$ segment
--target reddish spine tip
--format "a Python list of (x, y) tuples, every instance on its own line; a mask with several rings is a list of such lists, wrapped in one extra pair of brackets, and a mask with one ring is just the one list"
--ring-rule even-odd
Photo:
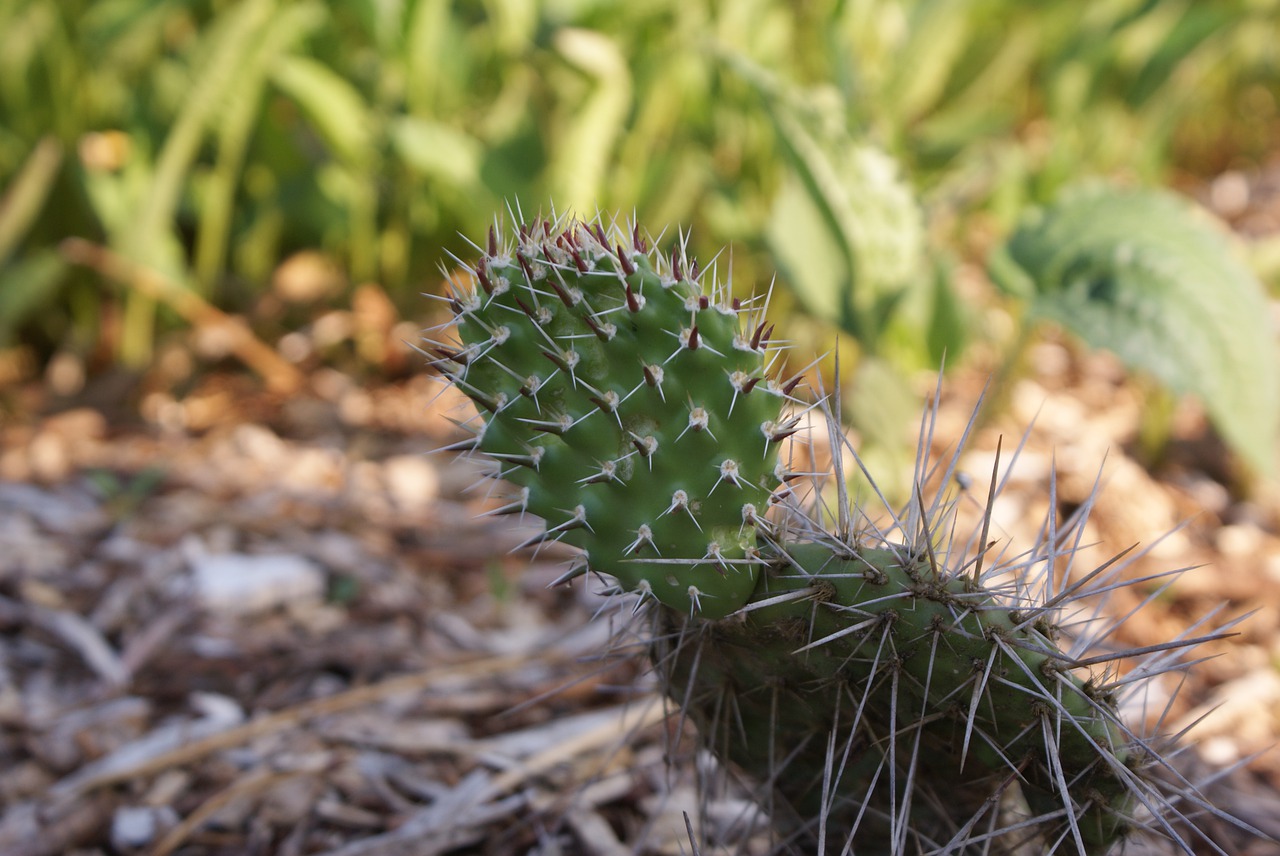
[(689, 277), (691, 281), (695, 281), (699, 279), (701, 271), (697, 261), (695, 258), (690, 265), (690, 275)]
[(680, 281), (684, 279), (682, 261), (677, 249), (673, 249), (671, 255), (671, 261), (673, 277), (676, 281)]
[(760, 346), (765, 330), (765, 323), (761, 322), (756, 328), (751, 339), (750, 346), (752, 350), (759, 350)]
[(708, 309), (710, 305), (709, 297), (706, 295), (701, 295), (698, 302), (699, 308), (703, 310)]
[(534, 278), (533, 271), (530, 259), (522, 252), (517, 252), (516, 256), (518, 263), (528, 282), (532, 283)]
[(492, 224), (489, 229), (488, 236), (487, 249), (489, 257), (495, 257), (498, 253), (498, 242), (496, 226)]
[(621, 244), (617, 244), (615, 252), (625, 276), (630, 276), (635, 274), (637, 269), (625, 253)]
[(548, 282), (567, 308), (572, 308), (574, 304), (570, 296), (563, 286), (556, 281), (554, 277), (548, 277)]
[(468, 360), (462, 351), (456, 351), (441, 347), (431, 347), (429, 350), (443, 361), (451, 361), (463, 365), (468, 365)]
[(491, 296), (493, 293), (493, 287), (488, 275), (488, 264), (486, 258), (481, 258), (476, 265), (475, 272), (478, 281), (486, 294)]
[(783, 386), (782, 390), (785, 395), (790, 395), (803, 379), (803, 375), (797, 375), (796, 377), (789, 381)]
[(641, 234), (640, 229), (638, 224), (633, 226), (632, 234), (633, 246), (635, 251), (642, 254), (648, 252), (648, 246), (647, 242)]
[(592, 232), (601, 245), (607, 248), (609, 245), (605, 231), (600, 223), (597, 222), (592, 224)]
[(588, 313), (584, 313), (581, 317), (588, 326), (600, 341), (605, 342), (609, 341), (609, 337), (599, 325), (597, 321)]
[(688, 341), (688, 350), (696, 350), (699, 346), (699, 332), (696, 324), (690, 329)]
[(761, 379), (760, 377), (752, 377), (742, 385), (741, 392), (744, 394), (749, 394), (755, 387)]
[(584, 274), (588, 273), (590, 269), (589, 266), (576, 247), (575, 247), (570, 250), (571, 255), (576, 266), (580, 273)]
[(513, 296), (513, 298), (519, 308), (531, 319), (536, 320), (535, 312), (518, 296)]
[(631, 287), (630, 283), (626, 283), (624, 289), (628, 310), (633, 313), (639, 312), (641, 307), (637, 298)]

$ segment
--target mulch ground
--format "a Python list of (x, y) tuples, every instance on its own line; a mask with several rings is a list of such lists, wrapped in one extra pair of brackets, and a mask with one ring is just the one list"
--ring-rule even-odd
[[(548, 587), (564, 569), (565, 552), (510, 552), (532, 531), (507, 519), (477, 516), (492, 505), (467, 462), (427, 453), (459, 436), (446, 417), (459, 402), (423, 377), (368, 390), (331, 371), (310, 376), (306, 392), (281, 403), (236, 375), (210, 375), (181, 399), (150, 396), (130, 421), (106, 406), (46, 405), (44, 417), (9, 418), (0, 433), (0, 854), (219, 854), (690, 853), (689, 839), (731, 842), (738, 852), (767, 853), (756, 813), (731, 788), (699, 804), (689, 742), (656, 696), (636, 640), (616, 633), (628, 623), (590, 586)], [(1036, 423), (992, 518), (1004, 538), (1029, 544), (1048, 509), (1047, 483), (1054, 476), (1062, 512), (1087, 501), (1101, 466), (1105, 483), (1084, 540), (1100, 558), (1185, 524), (1151, 549), (1128, 574), (1202, 564), (1124, 624), (1123, 643), (1142, 647), (1172, 638), (1217, 607), (1215, 625), (1254, 611), (1187, 679), (1168, 716), (1174, 730), (1218, 709), (1186, 733), (1185, 767), (1200, 775), (1245, 761), (1208, 789), (1221, 806), (1275, 832), (1280, 811), (1280, 753), (1264, 753), (1280, 732), (1280, 504), (1266, 484), (1244, 498), (1220, 467), (1221, 451), (1193, 406), (1180, 411), (1171, 452), (1153, 476), (1132, 457), (1141, 399), (1112, 362), (1048, 341), (1033, 352), (1034, 374), (1011, 390), (1006, 414), (980, 434), (964, 464), (980, 484), (990, 475), (996, 439)], [(978, 377), (951, 380), (940, 411), (940, 446), (957, 438), (977, 395)], [(1228, 853), (1278, 853), (1277, 847), (1225, 827), (1212, 833)], [(1108, 605), (1122, 615), (1135, 594)]]

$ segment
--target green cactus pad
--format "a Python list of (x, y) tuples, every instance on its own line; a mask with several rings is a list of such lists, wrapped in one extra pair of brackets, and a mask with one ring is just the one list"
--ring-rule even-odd
[[(827, 817), (832, 840), (852, 839), (862, 852), (900, 852), (889, 846), (900, 830), (942, 841), (982, 809), (985, 800), (1016, 782), (1028, 809), (1046, 819), (1037, 825), (1038, 834), (1078, 841), (1087, 853), (1104, 853), (1129, 830), (1134, 801), (1121, 771), (1129, 761), (1128, 737), (1111, 703), (1095, 698), (1051, 640), (1053, 625), (1018, 613), (967, 578), (943, 572), (909, 549), (853, 548), (846, 544), (788, 543), (785, 557), (775, 555), (742, 618), (701, 625), (695, 644), (675, 632), (661, 635), (659, 662), (670, 668), (666, 682), (722, 756), (748, 771), (772, 770), (777, 794), (799, 818)], [(911, 821), (905, 825), (888, 819), (896, 810)], [(772, 735), (787, 735), (783, 746)]]
[[(1150, 766), (1179, 781), (1153, 744), (1122, 724), (1116, 692), (1134, 680), (1092, 668), (1128, 656), (1139, 658), (1138, 679), (1176, 667), (1180, 653), (1216, 636), (1178, 640), (1146, 650), (1084, 656), (1115, 628), (1093, 631), (1091, 606), (1069, 606), (1123, 585), (1123, 562), (1111, 561), (1076, 581), (1057, 574), (1058, 561), (1073, 554), (1065, 531), (1083, 526), (1091, 499), (1067, 526), (1048, 517), (1043, 542), (1006, 563), (991, 555), (987, 518), (968, 544), (954, 535), (955, 503), (946, 498), (958, 458), (953, 458), (927, 508), (920, 483), (911, 508), (880, 520), (850, 500), (838, 465), (829, 485), (815, 475), (809, 503), (778, 462), (778, 445), (800, 426), (791, 382), (771, 380), (770, 331), (762, 305), (737, 303), (726, 288), (708, 284), (679, 249), (668, 257), (651, 250), (635, 229), (619, 238), (597, 223), (538, 221), (502, 242), (496, 232), (451, 299), (457, 340), (430, 343), (434, 365), (477, 403), (476, 437), (464, 445), (481, 453), (518, 492), (503, 510), (537, 514), (547, 527), (534, 541), (556, 540), (581, 548), (584, 561), (575, 571), (604, 573), (654, 607), (651, 651), (665, 694), (676, 700), (715, 756), (762, 785), (760, 796), (783, 839), (805, 852), (878, 854), (1107, 853), (1137, 828), (1159, 826), (1179, 840), (1164, 815), (1179, 816), (1181, 803), (1230, 821), (1183, 782), (1165, 790)], [(916, 480), (936, 478), (924, 426)], [(843, 436), (832, 420), (829, 438)]]
[(680, 612), (716, 619), (738, 609), (754, 589), (758, 570), (756, 524), (769, 504), (779, 443), (794, 427), (779, 421), (786, 393), (766, 378), (768, 331), (761, 312), (738, 305), (726, 289), (703, 287), (697, 266), (679, 252), (660, 258), (637, 233), (616, 241), (597, 224), (543, 222), (521, 228), (513, 246), (500, 246), (496, 235), (473, 270), (473, 283), (453, 300), (461, 348), (436, 348), (436, 365), (474, 399), (486, 419), (479, 448), (500, 465), (502, 478), (523, 489), (518, 505), (546, 520), (546, 537), (582, 547), (589, 569), (613, 576), (626, 591), (643, 591)]

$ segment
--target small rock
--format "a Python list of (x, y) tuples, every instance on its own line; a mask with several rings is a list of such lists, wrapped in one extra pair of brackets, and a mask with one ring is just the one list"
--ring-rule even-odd
[(439, 496), (440, 483), (435, 466), (421, 455), (398, 455), (389, 458), (384, 462), (383, 471), (385, 482), (388, 492), (398, 507), (406, 512), (420, 510)]
[(221, 554), (193, 557), (191, 564), (197, 598), (201, 605), (210, 611), (239, 614), (263, 611), (302, 600), (315, 601), (321, 597), (325, 586), (324, 574), (317, 566), (305, 558), (293, 554), (271, 555)]
[(1210, 185), (1210, 204), (1218, 214), (1226, 218), (1238, 217), (1248, 209), (1250, 198), (1250, 187), (1247, 177), (1239, 170), (1230, 170), (1219, 175)]
[(1216, 546), (1224, 556), (1235, 557), (1258, 555), (1262, 552), (1263, 537), (1261, 531), (1255, 527), (1237, 524), (1222, 527), (1215, 535)]
[(142, 848), (152, 843), (160, 834), (177, 824), (178, 818), (174, 810), (168, 806), (120, 806), (113, 815), (110, 837), (112, 846), (118, 850), (126, 852)]
[(288, 457), (290, 451), (287, 443), (266, 427), (252, 424), (245, 424), (236, 427), (232, 435), (232, 443), (239, 453), (259, 463), (278, 465)]
[(293, 303), (311, 303), (341, 291), (346, 286), (341, 270), (332, 258), (316, 250), (302, 250), (283, 260), (272, 276), (272, 286), (275, 294), (285, 301)]

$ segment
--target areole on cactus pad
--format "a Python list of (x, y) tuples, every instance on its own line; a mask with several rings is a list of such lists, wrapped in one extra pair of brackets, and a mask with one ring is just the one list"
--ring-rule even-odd
[[(666, 694), (678, 702), (714, 755), (759, 783), (784, 847), (863, 853), (1105, 853), (1136, 829), (1163, 831), (1192, 852), (1170, 820), (1199, 809), (1229, 821), (1160, 757), (1158, 739), (1137, 734), (1120, 717), (1118, 694), (1175, 665), (1180, 652), (1209, 638), (1181, 639), (1149, 650), (1089, 655), (1116, 625), (1087, 632), (1078, 613), (1089, 594), (1124, 585), (1118, 560), (1073, 581), (1056, 569), (1072, 549), (1071, 525), (1048, 524), (1046, 541), (1008, 561), (996, 561), (983, 524), (975, 549), (945, 539), (949, 500), (918, 495), (887, 532), (850, 503), (837, 470), (837, 510), (826, 526), (822, 493), (811, 508), (800, 503), (787, 458), (778, 452), (807, 414), (827, 411), (800, 398), (797, 378), (781, 378), (765, 299), (740, 301), (685, 257), (683, 245), (660, 253), (637, 228), (555, 218), (522, 223), (506, 236), (495, 229), (451, 299), (457, 338), (427, 343), (434, 366), (476, 402), (479, 420), (462, 448), (493, 462), (493, 474), (516, 488), (505, 510), (534, 514), (547, 522), (536, 541), (555, 540), (581, 548), (581, 561), (564, 578), (596, 572), (653, 608), (652, 658)], [(1148, 657), (1127, 677), (1091, 669), (1139, 653)]]

